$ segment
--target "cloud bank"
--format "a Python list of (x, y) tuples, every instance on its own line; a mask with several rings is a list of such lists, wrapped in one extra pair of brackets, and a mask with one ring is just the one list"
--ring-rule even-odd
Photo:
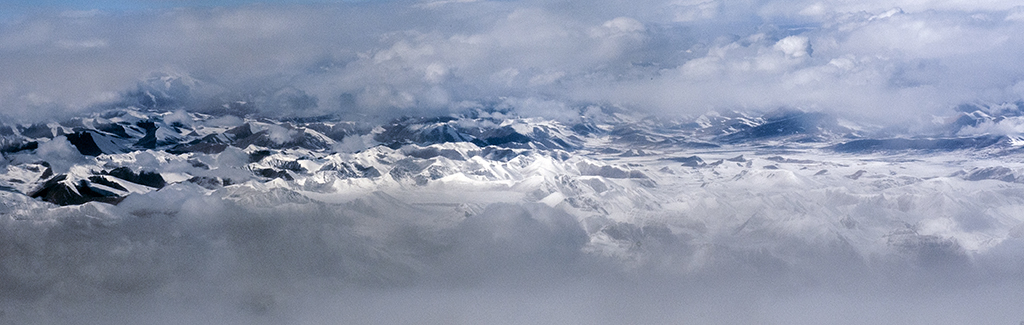
[[(57, 207), (0, 190), (0, 323), (180, 323), (257, 324), (412, 323), (445, 324), (598, 323), (856, 323), (1004, 323), (1020, 321), (1023, 229), (1016, 217), (1022, 206), (1019, 184), (979, 185), (944, 175), (878, 190), (824, 185), (806, 190), (792, 173), (782, 173), (764, 188), (710, 187), (657, 202), (629, 198), (645, 188), (617, 188), (629, 204), (666, 204), (666, 215), (625, 220), (578, 217), (538, 201), (455, 205), (409, 204), (419, 198), (453, 193), (353, 186), (342, 204), (317, 201), (269, 182), (209, 190), (183, 181), (118, 203)], [(256, 4), (202, 8), (38, 12), (0, 22), (0, 118), (36, 123), (114, 106), (135, 105), (175, 110), (165, 121), (189, 122), (185, 111), (228, 112), (218, 123), (240, 125), (242, 115), (297, 117), (330, 114), (370, 119), (450, 113), (473, 107), (494, 106), (521, 115), (574, 120), (583, 106), (617, 106), (663, 116), (698, 114), (711, 110), (765, 110), (786, 107), (833, 113), (846, 118), (891, 125), (928, 122), (963, 103), (1006, 103), (1024, 98), (1024, 68), (1017, 62), (1024, 51), (1024, 9), (1011, 1), (609, 1), (407, 1), (288, 5)], [(86, 160), (61, 136), (26, 157), (50, 160), (58, 173)], [(234, 147), (202, 161), (246, 180), (248, 155)], [(1020, 133), (1019, 118), (964, 127), (960, 134)], [(370, 141), (348, 136), (340, 147), (362, 150)], [(266, 126), (275, 141), (289, 138), (288, 128)], [(843, 235), (893, 227), (885, 236)], [(587, 237), (634, 245), (601, 247)], [(172, 164), (149, 155), (140, 165)]]
[(694, 114), (716, 109), (765, 110), (783, 106), (834, 113), (866, 120), (903, 121), (947, 114), (952, 106), (966, 102), (1004, 102), (1020, 100), (1022, 68), (1016, 62), (1020, 52), (1024, 10), (1008, 2), (892, 2), (648, 1), (627, 5), (611, 2), (536, 1), (400, 2), (302, 5), (245, 5), (228, 7), (46, 13), (25, 16), (0, 24), (0, 74), (0, 97), (7, 117), (32, 121), (81, 112), (98, 106), (123, 103), (123, 97), (152, 79), (170, 75), (195, 80), (187, 95), (194, 97), (184, 108), (198, 110), (232, 101), (245, 101), (257, 111), (286, 115), (357, 114), (368, 116), (426, 115), (456, 111), (467, 106), (490, 105), (508, 98), (554, 101), (571, 107), (589, 103), (627, 107), (660, 114)]
[[(117, 206), (94, 204), (53, 208), (5, 194), (0, 227), (3, 266), (0, 270), (0, 321), (15, 323), (84, 324), (130, 323), (277, 324), (395, 323), (458, 324), (578, 323), (599, 324), (641, 323), (668, 324), (682, 320), (716, 324), (743, 322), (791, 324), (893, 322), (923, 324), (950, 322), (1010, 323), (1020, 317), (1021, 231), (984, 250), (963, 247), (957, 240), (927, 233), (949, 227), (929, 209), (944, 209), (979, 235), (1000, 225), (1001, 212), (1020, 208), (1019, 190), (973, 191), (967, 183), (953, 182), (950, 189), (919, 186), (887, 191), (890, 197), (847, 190), (795, 190), (773, 194), (743, 191), (740, 184), (686, 194), (693, 197), (677, 218), (639, 218), (634, 221), (583, 220), (542, 203), (491, 203), (456, 214), (451, 206), (410, 204), (417, 192), (396, 196), (381, 192), (363, 193), (348, 203), (321, 203), (284, 188), (232, 187), (205, 194), (195, 184), (181, 183), (151, 193), (131, 196)], [(873, 252), (856, 233), (900, 217), (918, 224), (877, 239), (887, 248)], [(621, 256), (602, 254), (589, 235), (636, 242)], [(843, 234), (817, 224), (829, 221), (812, 211), (819, 208), (849, 211)], [(736, 230), (730, 216), (757, 207), (762, 210)], [(986, 215), (972, 215), (971, 201), (997, 202)], [(930, 190), (957, 194), (946, 199)]]

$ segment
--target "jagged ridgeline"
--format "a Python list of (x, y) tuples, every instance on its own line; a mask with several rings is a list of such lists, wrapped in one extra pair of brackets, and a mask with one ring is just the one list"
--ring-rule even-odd
[[(870, 137), (873, 129), (841, 120), (832, 115), (783, 108), (760, 115), (732, 112), (712, 112), (689, 119), (662, 119), (611, 108), (592, 109), (569, 122), (519, 117), (480, 110), (447, 116), (398, 118), (379, 125), (327, 117), (282, 120), (256, 117), (241, 118), (222, 112), (163, 111), (158, 103), (164, 96), (149, 96), (148, 109), (119, 108), (65, 121), (33, 124), (8, 124), (0, 126), (0, 148), (9, 166), (0, 184), (3, 188), (63, 206), (94, 201), (116, 204), (127, 195), (157, 190), (170, 183), (193, 183), (209, 190), (250, 181), (265, 182), (277, 179), (313, 187), (339, 179), (386, 180), (421, 185), (457, 174), (494, 179), (515, 179), (516, 172), (480, 167), (497, 164), (508, 167), (509, 161), (547, 157), (563, 162), (571, 157), (640, 157), (677, 151), (730, 150), (737, 148), (760, 148), (764, 150), (813, 149), (856, 154), (910, 151), (926, 153), (965, 150), (1004, 156), (1019, 151), (1021, 140), (1014, 136), (962, 132), (982, 125), (1021, 118), (1021, 104), (985, 107), (965, 105), (931, 137)], [(573, 164), (576, 173), (642, 179), (644, 173), (604, 164)], [(88, 160), (47, 161), (54, 151), (68, 146)], [(690, 154), (668, 159), (690, 167), (713, 166)], [(58, 172), (50, 164), (63, 165)]]
[[(94, 201), (117, 204), (125, 195), (160, 189), (168, 183), (191, 182), (210, 189), (247, 181), (294, 180), (300, 175), (330, 174), (339, 178), (412, 178), (421, 185), (426, 177), (436, 179), (457, 170), (457, 166), (442, 167), (432, 166), (436, 156), (460, 162), (476, 157), (490, 161), (506, 162), (520, 155), (548, 154), (558, 156), (583, 147), (583, 141), (564, 125), (555, 122), (529, 119), (496, 120), (492, 119), (449, 117), (397, 119), (381, 126), (326, 118), (283, 121), (263, 118), (240, 118), (228, 115), (126, 108), (110, 110), (87, 117), (40, 124), (2, 126), (2, 152), (10, 163), (3, 188), (61, 205), (79, 204)], [(87, 158), (74, 161), (55, 173), (44, 153), (64, 146)], [(394, 161), (369, 156), (368, 150), (388, 150)], [(182, 161), (172, 172), (167, 162)]]

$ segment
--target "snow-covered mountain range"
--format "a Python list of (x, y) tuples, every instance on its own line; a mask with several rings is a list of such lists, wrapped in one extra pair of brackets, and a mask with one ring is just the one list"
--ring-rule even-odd
[[(0, 272), (30, 297), (61, 296), (62, 285), (82, 290), (149, 292), (148, 278), (173, 283), (178, 273), (160, 271), (175, 264), (105, 273), (85, 270), (119, 264), (115, 247), (138, 249), (149, 240), (177, 247), (185, 236), (223, 236), (238, 249), (249, 249), (250, 235), (315, 245), (304, 241), (337, 236), (351, 248), (321, 247), (338, 260), (307, 270), (305, 257), (279, 257), (301, 266), (273, 265), (274, 272), (325, 273), (368, 285), (404, 285), (442, 274), (473, 277), (523, 263), (514, 256), (546, 256), (564, 263), (560, 258), (609, 260), (618, 269), (702, 276), (748, 268), (755, 274), (802, 274), (825, 283), (845, 283), (843, 279), (879, 273), (897, 279), (922, 272), (945, 280), (986, 276), (1013, 278), (1021, 273), (1006, 261), (1019, 261), (1024, 227), (1024, 174), (1020, 136), (980, 131), (983, 127), (1020, 119), (1021, 103), (962, 111), (937, 123), (933, 137), (894, 136), (892, 131), (863, 126), (821, 113), (781, 109), (758, 115), (735, 112), (712, 112), (689, 119), (666, 120), (611, 108), (589, 108), (571, 123), (481, 108), (447, 116), (398, 118), (379, 125), (330, 117), (279, 119), (133, 107), (114, 108), (83, 117), (40, 124), (6, 124), (0, 127), (4, 160), (0, 180), (5, 230), (14, 231), (29, 223), (57, 223), (44, 228), (60, 245), (89, 244), (63, 252), (20, 235), (2, 240), (5, 246), (27, 248), (4, 255), (5, 259), (76, 252), (94, 257), (73, 270), (41, 272), (59, 261)], [(269, 223), (294, 222), (299, 226), (246, 228), (245, 238), (218, 231), (188, 234), (194, 222), (234, 222), (284, 213)], [(322, 220), (339, 232), (300, 238), (279, 232), (294, 228), (301, 232), (323, 213), (343, 215)], [(111, 229), (109, 241), (74, 240), (77, 227)], [(462, 258), (485, 270), (452, 270), (443, 265)], [(157, 260), (167, 259), (173, 250), (139, 253)], [(212, 206), (251, 213), (203, 212)], [(480, 267), (476, 256), (499, 264)], [(137, 231), (169, 234), (138, 237)]]
[[(664, 205), (687, 201), (672, 196), (693, 188), (799, 184), (827, 187), (855, 185), (877, 190), (910, 187), (932, 180), (1024, 182), (1021, 166), (1011, 162), (1024, 143), (1017, 135), (959, 134), (963, 129), (1020, 117), (1021, 104), (1014, 104), (1015, 109), (974, 107), (955, 116), (933, 137), (871, 137), (871, 131), (825, 114), (781, 109), (757, 116), (736, 112), (711, 112), (691, 119), (670, 121), (635, 115), (616, 109), (589, 110), (575, 124), (516, 116), (503, 112), (475, 110), (463, 114), (428, 118), (402, 117), (380, 125), (340, 120), (329, 117), (283, 120), (128, 107), (112, 109), (67, 121), (0, 127), (6, 164), (0, 186), (11, 195), (24, 195), (57, 205), (76, 205), (94, 201), (115, 204), (131, 195), (194, 184), (193, 191), (232, 192), (242, 188), (281, 188), (315, 200), (336, 201), (331, 194), (393, 190), (446, 192), (447, 187), (517, 193), (499, 200), (538, 202), (570, 209), (582, 219), (597, 216), (623, 220), (639, 211), (656, 214), (671, 211)], [(491, 202), (467, 200), (464, 204), (481, 206)], [(964, 160), (968, 157), (989, 157), (985, 160)], [(927, 166), (927, 172), (907, 167)]]
[[(326, 117), (284, 120), (130, 108), (111, 109), (82, 118), (42, 124), (0, 126), (3, 153), (8, 163), (0, 187), (62, 206), (95, 201), (115, 203), (132, 193), (144, 193), (184, 181), (210, 188), (282, 180), (287, 188), (302, 189), (319, 182), (321, 191), (333, 191), (342, 183), (357, 179), (379, 186), (421, 186), (452, 181), (517, 183), (544, 174), (508, 166), (513, 160), (522, 167), (541, 160), (552, 166), (551, 175), (633, 180), (652, 188), (655, 183), (649, 174), (673, 174), (674, 167), (683, 166), (688, 173), (720, 175), (732, 162), (746, 169), (759, 170), (752, 162), (762, 160), (767, 167), (782, 170), (785, 163), (799, 163), (804, 170), (816, 166), (828, 173), (828, 166), (814, 160), (783, 157), (814, 155), (838, 156), (847, 159), (863, 155), (939, 157), (945, 154), (992, 157), (1013, 156), (1024, 143), (1017, 135), (958, 134), (964, 128), (1021, 116), (1007, 113), (994, 117), (981, 108), (948, 119), (947, 132), (930, 137), (870, 137), (870, 132), (825, 114), (781, 109), (757, 116), (736, 112), (712, 112), (684, 121), (666, 121), (651, 117), (638, 117), (616, 109), (591, 110), (575, 124), (476, 110), (464, 114), (427, 118), (407, 117), (376, 125)], [(988, 168), (991, 178), (967, 166), (959, 173), (972, 180), (987, 178), (1015, 181), (1017, 172), (1008, 166)], [(73, 162), (56, 161), (63, 166), (57, 172), (41, 153), (71, 146), (83, 158)]]

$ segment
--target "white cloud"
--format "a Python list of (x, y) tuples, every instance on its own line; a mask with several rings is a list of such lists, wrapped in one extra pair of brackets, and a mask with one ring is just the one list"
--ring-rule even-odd
[(38, 148), (34, 154), (23, 156), (15, 156), (16, 161), (20, 163), (30, 163), (40, 161), (45, 161), (50, 163), (55, 173), (67, 173), (72, 166), (85, 162), (87, 158), (79, 153), (77, 148), (70, 143), (65, 136), (59, 136), (51, 140), (40, 143)]
[(1008, 13), (1004, 19), (1008, 21), (1024, 21), (1024, 6), (1018, 6), (1011, 9), (1010, 9)]
[(822, 3), (818, 2), (820, 3), (815, 3), (808, 6), (798, 12), (800, 15), (813, 16), (817, 16), (819, 17), (825, 15), (827, 11), (826, 7)]
[(289, 141), (293, 139), (299, 132), (295, 130), (291, 130), (281, 126), (273, 124), (258, 124), (254, 126), (255, 132), (266, 131), (269, 139), (273, 141), (279, 145)]
[[(583, 322), (595, 324), (673, 323), (681, 319), (718, 323), (812, 323), (846, 321), (850, 323), (971, 321), (1002, 322), (1017, 316), (1020, 284), (1022, 240), (1007, 236), (995, 240), (983, 236), (1014, 225), (996, 224), (977, 234), (988, 250), (969, 249), (944, 235), (958, 223), (991, 216), (1014, 222), (1021, 200), (1012, 187), (982, 190), (968, 182), (941, 178), (888, 189), (822, 186), (811, 191), (804, 185), (770, 193), (758, 185), (743, 181), (676, 193), (670, 215), (624, 217), (628, 222), (599, 217), (579, 219), (564, 210), (539, 203), (487, 203), (452, 216), (453, 204), (410, 204), (438, 194), (436, 189), (390, 189), (341, 193), (346, 201), (326, 204), (274, 185), (254, 183), (208, 192), (187, 182), (128, 197), (116, 206), (102, 204), (56, 207), (8, 198), (0, 208), (0, 247), (10, 247), (1, 257), (0, 306), (4, 319), (16, 323), (176, 323), (182, 321), (225, 324), (278, 323), (314, 324), (347, 323), (480, 323)], [(216, 156), (218, 163), (245, 164), (248, 155), (235, 147)], [(627, 257), (603, 255), (595, 239), (620, 243)], [(892, 219), (916, 224), (878, 239), (867, 230), (894, 227)], [(979, 213), (975, 202), (994, 202), (991, 209)], [(852, 223), (831, 219), (845, 214)], [(972, 231), (953, 232), (971, 239)], [(615, 191), (644, 191), (638, 188), (622, 188)]]
[(678, 22), (688, 22), (714, 19), (717, 15), (720, 6), (719, 1), (711, 0), (683, 0), (672, 2), (671, 5), (675, 10), (674, 20)]
[(63, 48), (72, 50), (77, 49), (104, 48), (108, 46), (108, 41), (101, 39), (87, 39), (85, 40), (60, 40), (56, 42), (57, 46)]
[(774, 46), (774, 48), (781, 51), (790, 57), (797, 58), (811, 55), (811, 46), (807, 37), (803, 36), (789, 36), (777, 42)]
[(279, 114), (316, 114), (350, 112), (380, 116), (444, 113), (460, 102), (489, 102), (502, 97), (539, 97), (568, 104), (604, 103), (668, 114), (702, 113), (706, 109), (768, 109), (784, 105), (870, 118), (898, 106), (903, 120), (944, 112), (963, 101), (1007, 101), (1021, 97), (1010, 89), (1024, 76), (1024, 68), (1015, 68), (1024, 28), (1014, 17), (1020, 10), (1006, 2), (883, 2), (811, 1), (786, 2), (650, 1), (628, 5), (600, 2), (570, 10), (550, 2), (455, 2), (427, 5), (401, 3), (265, 7), (255, 6), (167, 10), (113, 15), (100, 12), (33, 17), (0, 26), (0, 72), (10, 77), (0, 81), (0, 96), (10, 117), (32, 119), (77, 113), (93, 105), (117, 101), (113, 94), (131, 90), (139, 79), (159, 70), (195, 77), (216, 90), (202, 97), (224, 92), (245, 100), (260, 96), (306, 96), (305, 107), (294, 112), (280, 109), (284, 99), (248, 100), (254, 105), (271, 105), (258, 111)]

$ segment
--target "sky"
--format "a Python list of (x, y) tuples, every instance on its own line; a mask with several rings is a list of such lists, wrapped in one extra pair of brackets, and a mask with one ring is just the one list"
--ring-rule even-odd
[(160, 86), (162, 76), (187, 80), (190, 110), (227, 98), (257, 102), (260, 110), (272, 115), (353, 114), (380, 116), (441, 114), (513, 101), (522, 112), (554, 116), (590, 104), (623, 107), (654, 114), (692, 115), (714, 110), (768, 110), (780, 107), (826, 112), (871, 123), (918, 123), (949, 115), (957, 104), (1014, 102), (1024, 96), (1024, 69), (1017, 63), (1023, 50), (1024, 8), (1011, 1), (783, 1), (647, 0), (625, 4), (618, 1), (276, 1), (155, 1), (5, 2), (0, 35), (0, 97), (6, 118), (30, 122), (78, 114), (120, 102), (128, 92)]
[[(572, 121), (579, 108), (600, 105), (671, 117), (702, 114), (714, 110), (765, 111), (783, 107), (828, 113), (863, 123), (900, 126), (926, 124), (951, 116), (960, 103), (1010, 103), (1024, 99), (1024, 9), (1017, 1), (919, 0), (518, 0), (288, 1), (282, 2), (155, 0), (147, 1), (3, 1), (0, 13), (0, 121), (40, 122), (91, 113), (113, 105), (129, 105), (140, 91), (174, 97), (177, 110), (217, 110), (223, 102), (247, 101), (259, 115), (282, 117), (330, 114), (387, 118), (402, 115), (436, 115), (492, 106), (508, 107), (516, 114)], [(931, 236), (901, 244), (900, 235), (917, 236), (913, 229), (877, 240), (900, 253), (857, 255), (843, 237), (823, 242), (812, 222), (794, 234), (768, 232), (757, 238), (722, 226), (721, 245), (691, 245), (688, 233), (654, 223), (617, 223), (623, 232), (642, 237), (650, 255), (640, 256), (636, 268), (583, 251), (587, 224), (542, 203), (489, 204), (475, 217), (456, 223), (405, 204), (415, 198), (444, 194), (429, 189), (392, 197), (379, 188), (361, 188), (360, 198), (341, 205), (323, 204), (257, 183), (209, 193), (185, 181), (157, 191), (128, 197), (119, 205), (90, 204), (57, 208), (1, 190), (0, 228), (0, 298), (0, 323), (28, 318), (36, 323), (152, 323), (154, 318), (197, 323), (255, 324), (306, 323), (530, 323), (542, 318), (553, 323), (676, 323), (683, 318), (705, 323), (944, 323), (997, 323), (1024, 319), (1019, 313), (1024, 225), (1005, 225), (1010, 239), (984, 254), (969, 255), (953, 239)], [(938, 177), (883, 192), (825, 184), (817, 188), (780, 187), (769, 190), (710, 186), (665, 206), (690, 206), (689, 214), (712, 220), (763, 213), (781, 220), (797, 214), (813, 221), (808, 206), (891, 222), (956, 213), (936, 220), (955, 224), (957, 218), (979, 219), (992, 213), (1020, 215), (1022, 192), (1015, 186)], [(218, 170), (243, 173), (250, 156), (233, 146), (221, 154), (189, 156)], [(67, 142), (53, 141), (40, 144), (39, 160), (68, 163), (87, 161)], [(146, 152), (135, 157), (156, 164), (165, 154)]]
[(334, 3), (347, 2), (358, 2), (358, 0), (289, 0), (267, 1), (235, 0), (212, 0), (208, 1), (192, 0), (144, 0), (140, 1), (122, 0), (49, 0), (36, 1), (12, 0), (0, 4), (0, 8), (18, 13), (49, 10), (91, 10), (124, 11), (152, 10), (187, 7), (211, 7), (234, 6), (253, 4), (274, 4), (278, 5), (291, 4)]

